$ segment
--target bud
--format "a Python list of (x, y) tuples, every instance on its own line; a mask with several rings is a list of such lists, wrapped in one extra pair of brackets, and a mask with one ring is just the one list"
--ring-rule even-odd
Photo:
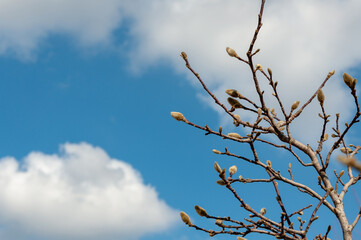
[(298, 108), (298, 107), (300, 103), (300, 101), (296, 101), (292, 104), (291, 109), (291, 111), (293, 111)]
[(301, 221), (301, 218), (299, 217), (297, 217), (298, 221)]
[(229, 56), (234, 57), (238, 57), (237, 53), (236, 52), (236, 51), (229, 47), (227, 47), (226, 50)]
[(345, 171), (343, 170), (342, 170), (339, 175), (339, 177), (342, 177), (343, 176)]
[(192, 225), (191, 221), (189, 217), (186, 213), (182, 211), (181, 213), (180, 211), (180, 215), (182, 220), (186, 225), (190, 226)]
[(218, 163), (216, 161), (214, 164), (214, 169), (219, 173), (223, 172), (222, 171), (222, 170)]
[(267, 160), (266, 162), (268, 167), (272, 167), (272, 164), (270, 160)]
[(258, 70), (262, 71), (263, 69), (261, 65), (259, 64), (256, 65), (256, 70)]
[(262, 208), (260, 211), (261, 216), (262, 215), (265, 215), (267, 211), (266, 208)]
[(238, 235), (237, 240), (248, 240), (246, 238), (240, 237)]
[(268, 72), (270, 76), (271, 78), (272, 76), (272, 70), (269, 68), (267, 68)]
[(226, 88), (225, 93), (232, 97), (236, 97), (234, 98), (241, 96), (241, 95), (237, 90), (233, 89), (227, 89)]
[(344, 72), (343, 77), (344, 81), (346, 85), (352, 89), (354, 87), (352, 87), (354, 79), (349, 74), (345, 73)]
[(234, 118), (233, 123), (237, 128), (239, 125), (239, 123), (241, 120), (240, 116), (238, 114), (234, 114), (234, 116), (237, 120), (236, 121)]
[(290, 162), (288, 166), (290, 169), (292, 165)]
[(353, 151), (351, 149), (347, 147), (348, 148), (343, 147), (339, 149), (341, 150), (340, 151), (345, 154), (350, 153)]
[(227, 100), (232, 107), (237, 108), (242, 108), (242, 107), (241, 103), (237, 100), (232, 98), (228, 98)]
[(334, 76), (335, 70), (333, 70), (328, 73), (328, 77), (331, 77), (333, 74)]
[(184, 60), (187, 60), (187, 54), (185, 52), (181, 52), (181, 55)]
[(234, 165), (229, 168), (229, 172), (231, 176), (235, 174), (237, 171), (237, 167)]
[(227, 184), (224, 180), (220, 179), (221, 180), (217, 180), (216, 183), (222, 186), (227, 185)]
[(351, 84), (351, 88), (354, 89), (357, 83), (357, 79), (356, 78), (354, 79), (353, 80)]
[(223, 221), (221, 219), (217, 219), (215, 223), (216, 225), (221, 226), (223, 225)]
[(216, 235), (214, 231), (210, 231), (209, 234), (210, 237), (212, 237)]
[(333, 138), (335, 138), (338, 137), (334, 134), (331, 134), (332, 139)]
[(243, 179), (242, 175), (240, 175), (239, 178), (240, 181), (244, 180)]
[(208, 216), (207, 212), (206, 211), (206, 210), (201, 207), (197, 205), (195, 207), (195, 211), (202, 217)]
[(212, 152), (216, 154), (222, 154), (219, 150), (213, 149)]
[(321, 105), (323, 105), (325, 97), (323, 91), (320, 89), (317, 94), (317, 98)]
[(178, 112), (171, 112), (171, 116), (176, 120), (178, 121), (182, 121), (185, 122), (186, 120), (186, 119), (183, 115), (182, 113)]
[(327, 141), (329, 136), (327, 133), (324, 135), (324, 141)]
[(232, 138), (241, 139), (241, 136), (237, 133), (228, 133), (228, 136)]
[(303, 211), (302, 211), (297, 214), (302, 215), (303, 215)]
[(259, 116), (263, 115), (262, 114), (262, 109), (260, 108), (257, 109), (258, 115)]

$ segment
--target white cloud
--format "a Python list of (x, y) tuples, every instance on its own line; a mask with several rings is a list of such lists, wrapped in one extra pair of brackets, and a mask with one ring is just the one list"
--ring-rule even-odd
[(0, 221), (2, 225), (0, 232), (1, 239), (9, 240), (18, 239), (72, 239), (135, 239), (145, 234), (164, 230), (172, 226), (179, 215), (163, 201), (159, 199), (154, 188), (143, 183), (140, 174), (127, 163), (109, 157), (105, 151), (98, 147), (94, 147), (86, 143), (74, 144), (67, 144), (62, 145), (60, 154), (49, 155), (41, 152), (33, 152), (26, 156), (22, 164), (12, 157), (5, 157), (0, 160)]
[[(299, 100), (304, 103), (314, 92), (326, 76), (329, 71), (336, 69), (336, 74), (325, 89), (326, 99), (326, 112), (331, 113), (340, 112), (349, 117), (353, 108), (348, 92), (345, 88), (341, 76), (342, 72), (358, 65), (361, 59), (361, 50), (358, 46), (361, 39), (361, 33), (356, 26), (361, 26), (361, 19), (359, 13), (361, 2), (355, 0), (339, 1), (307, 0), (303, 1), (289, 0), (278, 0), (276, 1), (267, 1), (264, 16), (264, 24), (255, 48), (261, 48), (261, 52), (255, 57), (257, 63), (262, 64), (264, 68), (270, 67), (273, 71), (274, 77), (279, 83), (279, 91), (288, 109), (294, 101)], [(132, 32), (139, 44), (132, 55), (134, 68), (139, 68), (145, 64), (151, 64), (165, 59), (173, 65), (179, 72), (187, 72), (179, 55), (180, 51), (186, 51), (192, 65), (200, 74), (211, 89), (221, 98), (225, 98), (224, 90), (228, 88), (238, 88), (242, 94), (248, 96), (257, 101), (249, 71), (247, 66), (232, 59), (225, 53), (225, 47), (230, 46), (243, 56), (247, 50), (257, 22), (260, 1), (248, 0), (231, 0), (227, 1), (219, 0), (160, 0), (150, 1), (138, 0), (126, 3), (125, 8), (134, 20)], [(301, 120), (302, 135), (315, 136), (320, 130), (314, 122), (320, 109), (318, 104), (314, 104), (309, 112), (304, 112), (305, 117)], [(267, 99), (272, 99), (269, 87), (265, 79), (261, 78)], [(239, 114), (244, 118), (249, 118), (248, 114)], [(193, 76), (191, 81), (196, 81)], [(213, 100), (209, 103), (214, 105)]]

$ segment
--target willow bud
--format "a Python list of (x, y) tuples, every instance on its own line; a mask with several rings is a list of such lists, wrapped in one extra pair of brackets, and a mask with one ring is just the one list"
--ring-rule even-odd
[(237, 167), (234, 165), (229, 168), (229, 172), (231, 176), (235, 174), (237, 171)]
[(183, 115), (182, 113), (178, 112), (171, 112), (171, 116), (176, 120), (178, 121), (182, 121), (185, 122), (186, 120), (186, 119)]
[(207, 212), (206, 211), (206, 210), (201, 207), (197, 205), (195, 207), (195, 211), (202, 217), (208, 216)]
[(191, 226), (192, 224), (190, 218), (186, 213), (182, 211), (181, 213), (180, 211), (180, 215), (183, 222), (187, 225)]
[(317, 94), (317, 98), (321, 105), (323, 105), (325, 98), (323, 91), (320, 89)]
[(235, 50), (229, 47), (227, 47), (226, 50), (229, 56), (234, 57), (238, 57), (238, 56)]
[(298, 108), (298, 107), (300, 103), (300, 101), (296, 101), (292, 104), (291, 109), (291, 111), (293, 111)]

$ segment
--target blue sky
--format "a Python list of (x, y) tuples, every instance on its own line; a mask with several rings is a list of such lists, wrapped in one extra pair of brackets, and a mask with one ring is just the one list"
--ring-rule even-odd
[[(250, 155), (248, 148), (202, 133), (170, 118), (170, 111), (181, 111), (190, 121), (215, 128), (222, 124), (226, 131), (238, 131), (205, 94), (185, 68), (179, 53), (186, 50), (192, 64), (220, 99), (225, 100), (224, 89), (236, 88), (248, 96), (254, 94), (246, 67), (230, 58), (225, 51), (226, 46), (231, 46), (239, 52), (245, 52), (255, 25), (259, 2), (247, 0), (220, 1), (110, 0), (105, 2), (78, 0), (52, 3), (42, 0), (33, 0), (26, 4), (0, 0), (0, 167), (0, 237), (6, 240), (41, 239), (93, 239), (186, 240), (211, 239), (205, 234), (188, 228), (181, 223), (178, 214), (180, 210), (188, 212), (194, 222), (203, 224), (193, 209), (197, 203), (216, 215), (243, 216), (236, 202), (226, 190), (216, 184), (217, 175), (212, 166), (215, 160), (224, 168), (237, 163), (240, 174), (246, 177), (259, 177), (265, 175), (245, 164), (212, 153), (212, 149), (222, 149), (226, 146), (240, 154)], [(341, 112), (342, 119), (347, 120), (352, 115), (353, 105), (340, 76), (344, 70), (356, 77), (360, 74), (361, 50), (358, 46), (361, 35), (354, 27), (361, 23), (357, 10), (361, 4), (356, 1), (286, 1), (278, 0), (266, 6), (264, 24), (257, 47), (261, 48), (260, 56), (255, 59), (266, 68), (270, 66), (279, 80), (280, 90), (288, 108), (295, 100), (306, 100), (331, 69), (336, 69), (335, 79), (325, 88), (327, 112), (332, 113)], [(266, 207), (272, 215), (279, 211), (273, 208), (274, 193), (265, 185), (257, 185), (239, 187), (245, 199), (254, 204), (256, 209)], [(300, 140), (314, 143), (319, 131), (318, 104), (313, 104), (293, 130)], [(285, 171), (290, 161), (301, 174), (311, 174), (299, 168), (287, 155), (259, 146), (264, 161), (271, 159), (274, 165)], [(356, 186), (348, 199), (351, 215), (360, 203), (360, 186)], [(291, 194), (284, 197), (291, 208), (296, 210), (306, 198)], [(350, 143), (358, 145), (358, 129), (350, 137)], [(331, 239), (342, 239), (336, 226)], [(327, 223), (320, 223), (312, 232), (318, 233), (317, 228), (326, 229)], [(331, 166), (339, 171), (343, 168), (336, 162)], [(215, 239), (235, 239), (218, 235)], [(248, 120), (252, 117), (244, 113), (241, 117)], [(205, 226), (216, 227), (205, 220)], [(320, 215), (329, 216), (321, 208)]]

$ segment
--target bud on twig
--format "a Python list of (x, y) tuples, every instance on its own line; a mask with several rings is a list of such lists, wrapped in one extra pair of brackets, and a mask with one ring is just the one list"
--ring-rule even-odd
[(298, 107), (300, 103), (300, 101), (296, 101), (292, 104), (291, 109), (291, 111), (293, 111), (298, 108)]
[(216, 154), (222, 154), (219, 150), (213, 149), (212, 152)]
[(234, 165), (229, 168), (229, 172), (231, 176), (235, 174), (237, 171), (237, 167)]
[(353, 151), (351, 149), (347, 147), (348, 148), (343, 147), (339, 149), (341, 150), (340, 151), (345, 154), (350, 153)]
[(262, 208), (260, 211), (261, 216), (262, 215), (265, 215), (267, 211), (266, 208)]
[(197, 205), (195, 207), (196, 212), (202, 217), (208, 216), (207, 212), (206, 211), (206, 210), (201, 207)]
[(171, 116), (176, 120), (178, 121), (182, 121), (185, 122), (186, 120), (186, 119), (183, 115), (182, 113), (178, 112), (171, 112)]
[(266, 163), (268, 167), (272, 167), (272, 164), (270, 160), (267, 160)]
[(234, 57), (238, 57), (238, 56), (235, 50), (229, 47), (227, 47), (226, 50), (229, 56)]
[(323, 105), (325, 98), (323, 91), (320, 89), (317, 94), (317, 98), (321, 105)]
[(226, 93), (230, 96), (232, 97), (236, 97), (234, 98), (242, 96), (237, 90), (233, 89), (226, 89), (225, 92)]
[(272, 79), (272, 70), (269, 68), (267, 68), (269, 74)]
[(342, 177), (343, 176), (345, 171), (343, 170), (342, 170), (339, 175), (339, 177)]
[(232, 107), (237, 108), (241, 108), (243, 107), (239, 101), (235, 99), (231, 98), (228, 98), (227, 100)]
[(181, 52), (182, 59), (183, 58), (186, 62), (187, 58), (187, 54), (185, 52)]
[(228, 136), (232, 138), (241, 139), (241, 136), (237, 133), (228, 133)]
[(215, 161), (214, 166), (215, 170), (219, 173), (223, 172), (222, 171), (222, 170), (218, 163), (216, 162)]
[(328, 77), (331, 77), (333, 74), (334, 76), (335, 70), (333, 70), (328, 73)]
[(216, 183), (222, 186), (223, 186), (227, 184), (224, 180), (220, 179), (221, 180), (217, 180)]
[(343, 76), (344, 81), (347, 86), (351, 89), (355, 89), (354, 88), (356, 84), (357, 80), (352, 78), (352, 76), (348, 75), (350, 74), (344, 73)]
[(181, 213), (180, 211), (180, 215), (182, 220), (186, 225), (190, 226), (192, 225), (191, 221), (189, 217), (186, 213), (182, 211)]
[(256, 66), (256, 72), (258, 70), (262, 71), (263, 70), (262, 65), (258, 64)]

